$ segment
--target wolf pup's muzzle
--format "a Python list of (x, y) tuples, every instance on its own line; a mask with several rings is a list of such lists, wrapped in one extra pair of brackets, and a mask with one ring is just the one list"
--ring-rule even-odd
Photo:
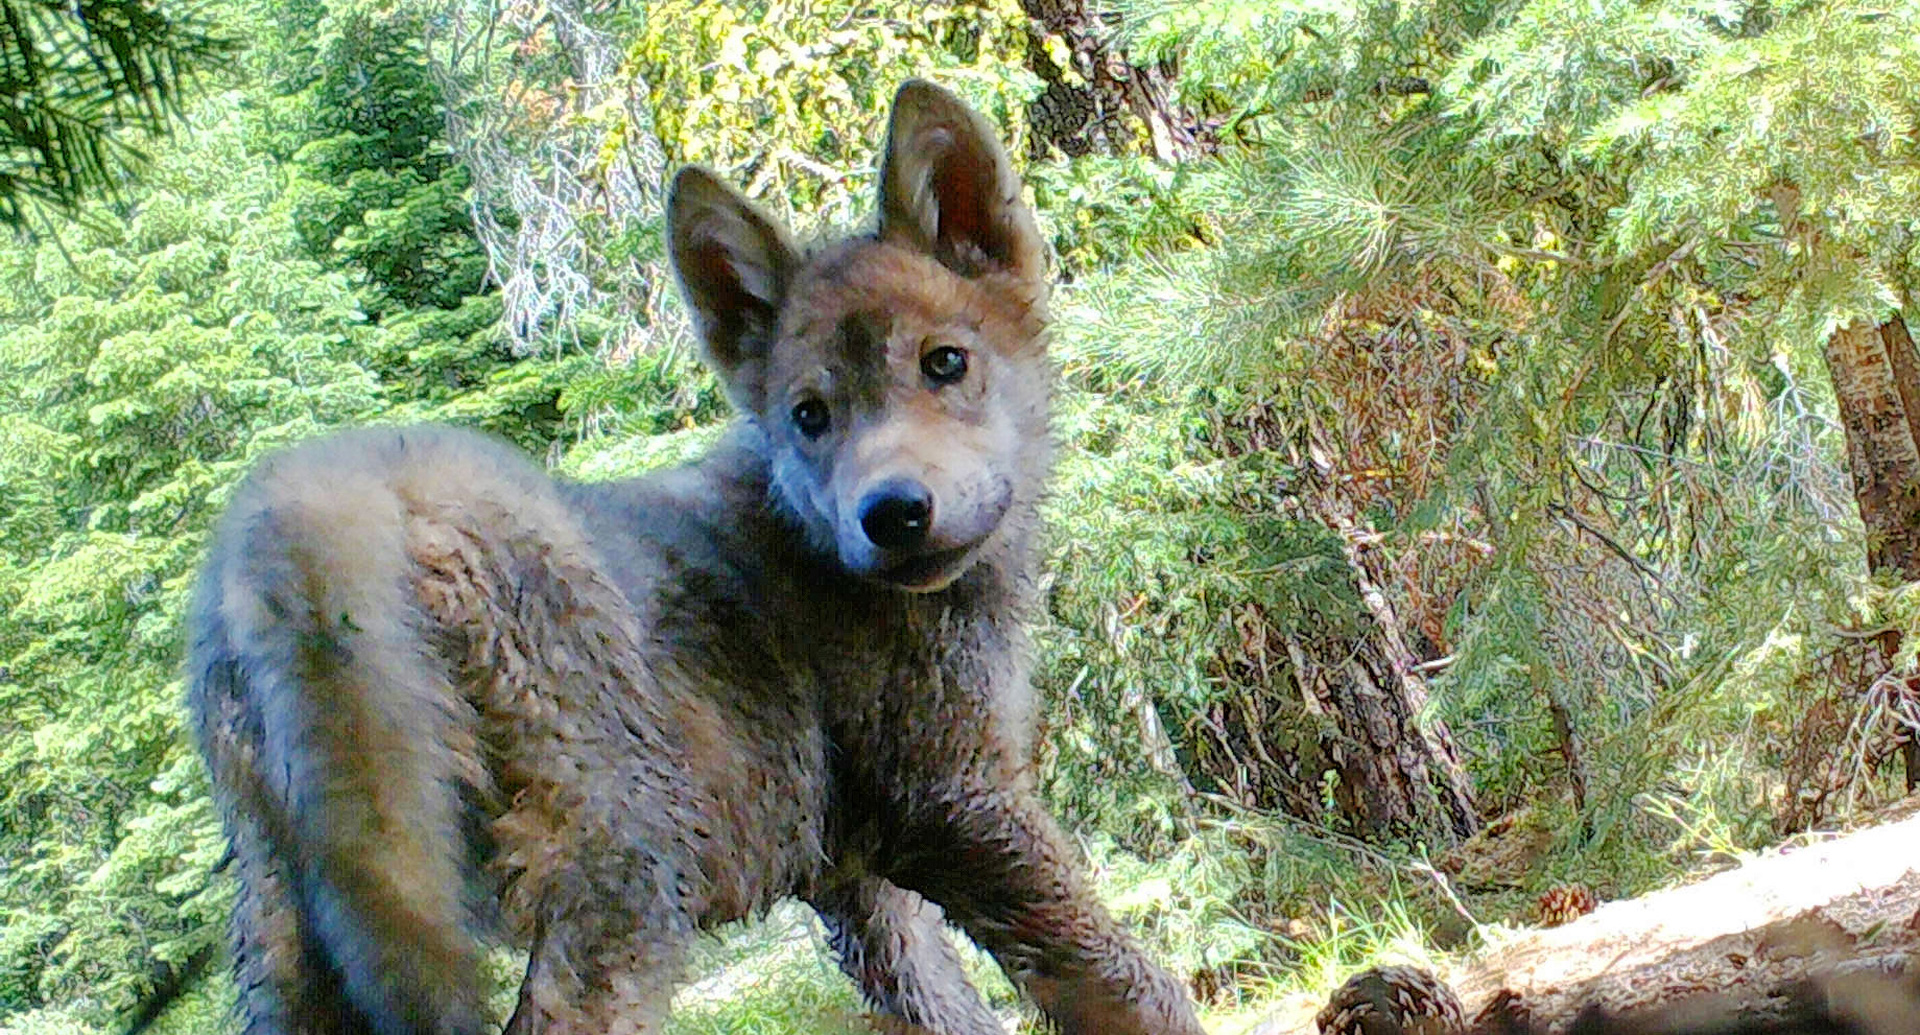
[(897, 476), (885, 479), (860, 496), (854, 512), (865, 541), (859, 551), (843, 551), (846, 560), (868, 577), (911, 591), (938, 591), (963, 574), (976, 558), (979, 549), (997, 529), (1012, 503), (1012, 484), (1004, 478), (995, 478), (974, 493), (961, 492), (945, 507), (931, 489), (913, 477)]

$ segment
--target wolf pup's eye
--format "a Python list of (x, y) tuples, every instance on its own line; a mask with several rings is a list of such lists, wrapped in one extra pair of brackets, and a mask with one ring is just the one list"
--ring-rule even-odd
[(817, 399), (807, 399), (796, 404), (791, 412), (791, 417), (796, 428), (808, 438), (816, 438), (825, 432), (830, 425), (830, 416), (827, 406)]
[(922, 373), (930, 380), (939, 385), (953, 384), (961, 380), (967, 372), (968, 362), (966, 352), (956, 347), (942, 346), (926, 353), (921, 360)]

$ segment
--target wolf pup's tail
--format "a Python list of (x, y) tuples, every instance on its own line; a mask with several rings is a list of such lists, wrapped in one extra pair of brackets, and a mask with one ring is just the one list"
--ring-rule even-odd
[[(476, 1035), (495, 1026), (485, 1018), (479, 943), (469, 932), (458, 752), (449, 746), (460, 735), (462, 703), (444, 661), (432, 655), (409, 580), (406, 510), (381, 470), (381, 444), (348, 439), (296, 450), (261, 466), (238, 493), (219, 532), (190, 617), (188, 706), (232, 845), (239, 890), (231, 934), (245, 1031), (251, 1034), (374, 1032), (384, 1035)], [(363, 463), (342, 463), (341, 451), (355, 449)]]

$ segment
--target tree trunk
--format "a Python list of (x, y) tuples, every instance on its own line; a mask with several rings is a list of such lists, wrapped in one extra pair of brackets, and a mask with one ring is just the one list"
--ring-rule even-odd
[[(1869, 567), (1876, 572), (1891, 570), (1903, 581), (1920, 581), (1920, 357), (1902, 315), (1896, 312), (1877, 325), (1860, 319), (1834, 332), (1826, 343), (1825, 356), (1838, 399), (1856, 501), (1866, 533)], [(1904, 732), (1902, 751), (1908, 792), (1920, 784), (1920, 741), (1910, 729)], [(1899, 647), (1898, 633), (1890, 631), (1882, 636), (1881, 651), (1889, 661)]]
[(1867, 531), (1869, 566), (1875, 571), (1891, 569), (1906, 581), (1920, 580), (1920, 359), (1902, 316), (1896, 313), (1877, 326), (1861, 319), (1834, 332), (1826, 344), (1826, 358), (1839, 402), (1858, 508)]
[[(502, 325), (522, 354), (556, 343), (577, 343), (590, 333), (599, 338), (602, 351), (617, 356), (653, 348), (684, 333), (678, 321), (666, 322), (663, 301), (672, 284), (662, 263), (624, 254), (615, 244), (662, 212), (667, 162), (653, 130), (645, 83), (622, 66), (623, 53), (617, 38), (591, 25), (597, 9), (586, 0), (441, 1), (429, 23), (428, 51), (433, 71), (446, 97), (448, 141), (473, 180), (470, 210), (504, 306)], [(498, 78), (495, 49), (512, 45), (509, 74)], [(619, 161), (604, 161), (609, 136), (620, 133)]]
[(1187, 731), (1202, 793), (1225, 801), (1236, 810), (1279, 812), (1316, 824), (1337, 816), (1339, 828), (1373, 841), (1418, 839), (1437, 849), (1454, 844), (1477, 830), (1478, 820), (1458, 783), (1458, 762), (1439, 753), (1452, 750), (1441, 725), (1439, 740), (1421, 725), (1420, 694), (1410, 696), (1401, 665), (1378, 626), (1363, 622), (1360, 630), (1315, 624), (1309, 615), (1278, 623), (1259, 603), (1247, 602), (1233, 616), (1240, 643), (1222, 649), (1219, 674), (1228, 691), (1196, 717)]
[(1438, 849), (1472, 835), (1480, 825), (1446, 726), (1436, 720), (1423, 723), (1420, 714), (1426, 699), (1424, 681), (1406, 669), (1390, 645), (1393, 637), (1377, 625), (1374, 633), (1351, 645), (1338, 666), (1310, 667), (1296, 674), (1305, 690), (1338, 725), (1342, 737), (1329, 754), (1342, 775), (1337, 795), (1344, 811), (1361, 819), (1370, 836), (1381, 839), (1415, 836)]
[[(1146, 150), (1164, 162), (1194, 157), (1207, 149), (1204, 129), (1173, 98), (1174, 69), (1167, 67), (1142, 67), (1131, 64), (1124, 50), (1109, 44), (1110, 27), (1089, 11), (1084, 0), (1021, 0), (1021, 7), (1032, 20), (1028, 33), (1028, 66), (1048, 85), (1029, 108), (1033, 157), (1040, 158), (1055, 150), (1072, 158), (1090, 153), (1123, 154)], [(1047, 46), (1050, 37), (1065, 45), (1068, 67), (1063, 67)]]
[(1307, 457), (1293, 456), (1312, 486), (1300, 497), (1315, 518), (1340, 533), (1356, 589), (1373, 622), (1362, 643), (1355, 644), (1343, 671), (1327, 672), (1323, 681), (1301, 673), (1303, 688), (1323, 702), (1347, 741), (1348, 756), (1339, 759), (1343, 776), (1375, 834), (1418, 835), (1437, 846), (1473, 835), (1480, 825), (1469, 782), (1448, 725), (1427, 714), (1429, 697), (1417, 656), (1408, 645), (1401, 622), (1367, 553), (1377, 536), (1336, 485), (1320, 422), (1309, 416)]
[(1429, 704), (1427, 685), (1417, 668), (1418, 658), (1407, 646), (1399, 619), (1362, 554), (1373, 534), (1358, 524), (1355, 515), (1326, 511), (1321, 518), (1332, 522), (1347, 544), (1349, 566), (1362, 600), (1374, 621), (1368, 641), (1357, 646), (1333, 713), (1362, 750), (1359, 757), (1347, 761), (1347, 775), (1357, 778), (1377, 828), (1421, 833), (1436, 845), (1474, 834), (1480, 824), (1468, 781), (1448, 726), (1441, 719), (1424, 716)]

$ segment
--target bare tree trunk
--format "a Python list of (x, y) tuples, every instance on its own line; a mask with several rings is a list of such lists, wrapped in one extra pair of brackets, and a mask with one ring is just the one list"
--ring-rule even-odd
[(1318, 420), (1308, 418), (1309, 455), (1293, 457), (1317, 484), (1304, 501), (1314, 517), (1341, 534), (1350, 571), (1361, 599), (1373, 621), (1362, 643), (1356, 644), (1344, 671), (1331, 673), (1315, 687), (1303, 673), (1303, 689), (1320, 698), (1350, 743), (1351, 755), (1339, 761), (1375, 834), (1418, 834), (1438, 845), (1472, 835), (1480, 825), (1469, 782), (1448, 725), (1427, 713), (1430, 700), (1418, 658), (1407, 643), (1403, 627), (1366, 552), (1378, 536), (1336, 488)]
[(1418, 837), (1435, 847), (1450, 845), (1473, 834), (1480, 826), (1444, 723), (1423, 722), (1419, 712), (1425, 697), (1424, 682), (1404, 671), (1387, 643), (1392, 639), (1376, 626), (1374, 633), (1346, 646), (1346, 654), (1331, 666), (1308, 665), (1296, 673), (1303, 690), (1339, 728), (1341, 740), (1328, 751), (1342, 778), (1337, 793), (1343, 811), (1360, 820), (1367, 833), (1374, 838)]
[[(432, 67), (447, 97), (448, 139), (473, 179), (472, 215), (505, 306), (504, 324), (522, 352), (550, 342), (577, 343), (590, 323), (603, 352), (618, 355), (645, 349), (681, 329), (662, 324), (660, 302), (669, 285), (659, 264), (631, 256), (619, 241), (661, 214), (666, 167), (664, 150), (653, 133), (646, 84), (622, 68), (624, 54), (617, 40), (589, 24), (591, 5), (583, 0), (446, 0), (428, 41)], [(604, 161), (609, 134), (621, 134), (616, 160)]]
[[(1861, 319), (1833, 332), (1826, 343), (1825, 358), (1834, 388), (1847, 443), (1849, 472), (1857, 505), (1867, 536), (1868, 565), (1871, 571), (1893, 570), (1904, 581), (1920, 581), (1920, 358), (1902, 313), (1897, 311), (1878, 324)], [(1768, 194), (1787, 232), (1802, 236), (1808, 248), (1817, 246), (1817, 236), (1799, 219), (1801, 195), (1797, 185), (1783, 181), (1770, 186)], [(1920, 787), (1920, 730), (1903, 730), (1902, 750), (1907, 791)], [(1890, 631), (1878, 638), (1885, 670), (1901, 645), (1898, 632)], [(1907, 693), (1920, 693), (1909, 679)]]
[[(1905, 581), (1920, 581), (1920, 357), (1902, 315), (1896, 312), (1877, 325), (1860, 319), (1834, 332), (1826, 343), (1825, 356), (1835, 388), (1846, 438), (1856, 501), (1867, 536), (1869, 567), (1875, 571), (1891, 570)], [(1907, 730), (1901, 746), (1908, 792), (1920, 785), (1920, 741), (1915, 731)], [(1898, 633), (1890, 631), (1881, 637), (1881, 652), (1889, 662), (1900, 646)]]
[[(1034, 157), (1042, 157), (1054, 149), (1070, 157), (1093, 153), (1122, 154), (1138, 151), (1143, 129), (1147, 151), (1166, 162), (1193, 157), (1208, 149), (1204, 129), (1174, 100), (1174, 70), (1169, 67), (1144, 67), (1131, 64), (1124, 50), (1110, 44), (1111, 26), (1089, 11), (1085, 0), (1022, 0), (1021, 6), (1034, 23), (1029, 27), (1028, 65), (1048, 86), (1029, 108)], [(1067, 64), (1064, 68), (1047, 46), (1050, 37), (1065, 44)]]
[(1867, 532), (1869, 564), (1874, 570), (1891, 569), (1907, 580), (1920, 580), (1920, 423), (1920, 361), (1914, 356), (1914, 344), (1902, 317), (1897, 313), (1877, 326), (1862, 319), (1834, 332), (1826, 344), (1826, 358), (1839, 401), (1858, 507)]

